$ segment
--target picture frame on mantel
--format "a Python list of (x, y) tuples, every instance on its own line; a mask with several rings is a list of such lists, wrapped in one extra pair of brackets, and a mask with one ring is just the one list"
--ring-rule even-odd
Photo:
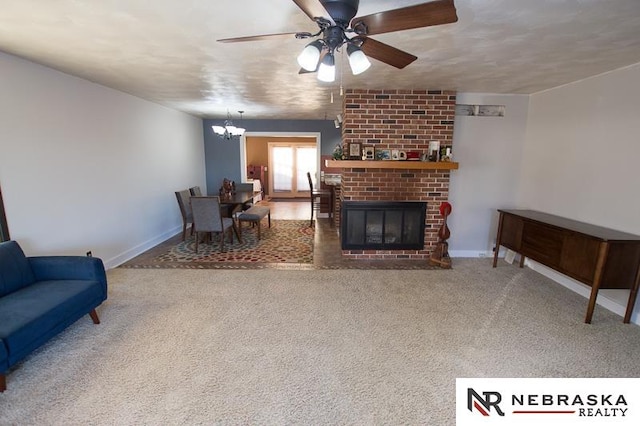
[(359, 143), (349, 143), (349, 159), (352, 160), (361, 160), (362, 158), (361, 144)]
[(364, 146), (363, 151), (363, 160), (371, 160), (369, 161), (375, 160), (375, 153), (374, 146)]
[(376, 156), (376, 160), (391, 160), (391, 151), (388, 149), (377, 149), (375, 150)]
[(10, 239), (8, 227), (5, 213), (3, 201), (1, 187), (0, 189), (0, 242), (9, 241)]

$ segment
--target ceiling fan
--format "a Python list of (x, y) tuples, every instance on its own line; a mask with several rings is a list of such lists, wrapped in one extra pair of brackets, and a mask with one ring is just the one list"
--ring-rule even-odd
[(370, 65), (367, 55), (397, 68), (402, 69), (418, 58), (414, 55), (373, 39), (368, 36), (379, 34), (456, 22), (458, 18), (453, 0), (437, 0), (360, 17), (356, 16), (360, 0), (292, 0), (302, 11), (318, 25), (320, 31), (314, 34), (307, 32), (283, 33), (230, 38), (217, 40), (224, 43), (253, 41), (294, 36), (298, 39), (318, 38), (307, 45), (298, 57), (298, 62), (301, 67), (300, 73), (317, 71), (319, 80), (332, 82), (335, 78), (335, 52), (346, 44), (347, 54), (353, 74), (358, 74), (366, 70)]

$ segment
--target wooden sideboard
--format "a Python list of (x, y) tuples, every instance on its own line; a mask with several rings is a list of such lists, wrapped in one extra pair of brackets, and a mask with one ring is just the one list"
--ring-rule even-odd
[(504, 246), (520, 254), (520, 267), (523, 267), (525, 256), (590, 286), (591, 290), (585, 321), (590, 324), (599, 289), (629, 289), (630, 293), (624, 318), (624, 323), (630, 322), (640, 281), (640, 236), (626, 233), (532, 210), (514, 210), (498, 209), (500, 213), (493, 264), (495, 268), (497, 264), (499, 248)]

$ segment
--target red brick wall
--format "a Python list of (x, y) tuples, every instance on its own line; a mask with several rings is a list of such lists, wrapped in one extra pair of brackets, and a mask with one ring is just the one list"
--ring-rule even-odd
[[(419, 150), (423, 153), (427, 152), (429, 141), (436, 140), (444, 147), (452, 147), (456, 92), (435, 90), (380, 90), (348, 89), (345, 94), (342, 133), (345, 149), (352, 143), (360, 143), (362, 147), (373, 146), (377, 149)], [(448, 199), (450, 171), (446, 170), (411, 170), (360, 168), (347, 168), (342, 170), (341, 200), (372, 201), (427, 201), (427, 211), (425, 234), (425, 246), (423, 250), (380, 251), (372, 250), (343, 250), (343, 255), (354, 258), (396, 258), (427, 259), (437, 242), (437, 231), (442, 222), (438, 211), (440, 203)]]

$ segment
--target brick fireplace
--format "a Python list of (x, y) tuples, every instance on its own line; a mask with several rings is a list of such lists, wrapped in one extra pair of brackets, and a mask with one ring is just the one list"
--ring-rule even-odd
[[(352, 143), (359, 143), (361, 147), (372, 147), (379, 149), (428, 152), (429, 141), (439, 141), (442, 147), (452, 147), (456, 92), (436, 90), (380, 90), (350, 89), (345, 92), (343, 113), (342, 136), (345, 150)], [(409, 250), (342, 250), (343, 256), (362, 259), (428, 259), (437, 241), (437, 231), (442, 221), (438, 211), (440, 203), (448, 199), (450, 170), (441, 163), (432, 163), (435, 169), (422, 169), (423, 162), (389, 160), (378, 162), (367, 161), (343, 163), (346, 167), (341, 167), (342, 181), (338, 197), (338, 209), (342, 201), (418, 201), (427, 203), (423, 249)], [(339, 224), (340, 214), (338, 210), (335, 215)]]

